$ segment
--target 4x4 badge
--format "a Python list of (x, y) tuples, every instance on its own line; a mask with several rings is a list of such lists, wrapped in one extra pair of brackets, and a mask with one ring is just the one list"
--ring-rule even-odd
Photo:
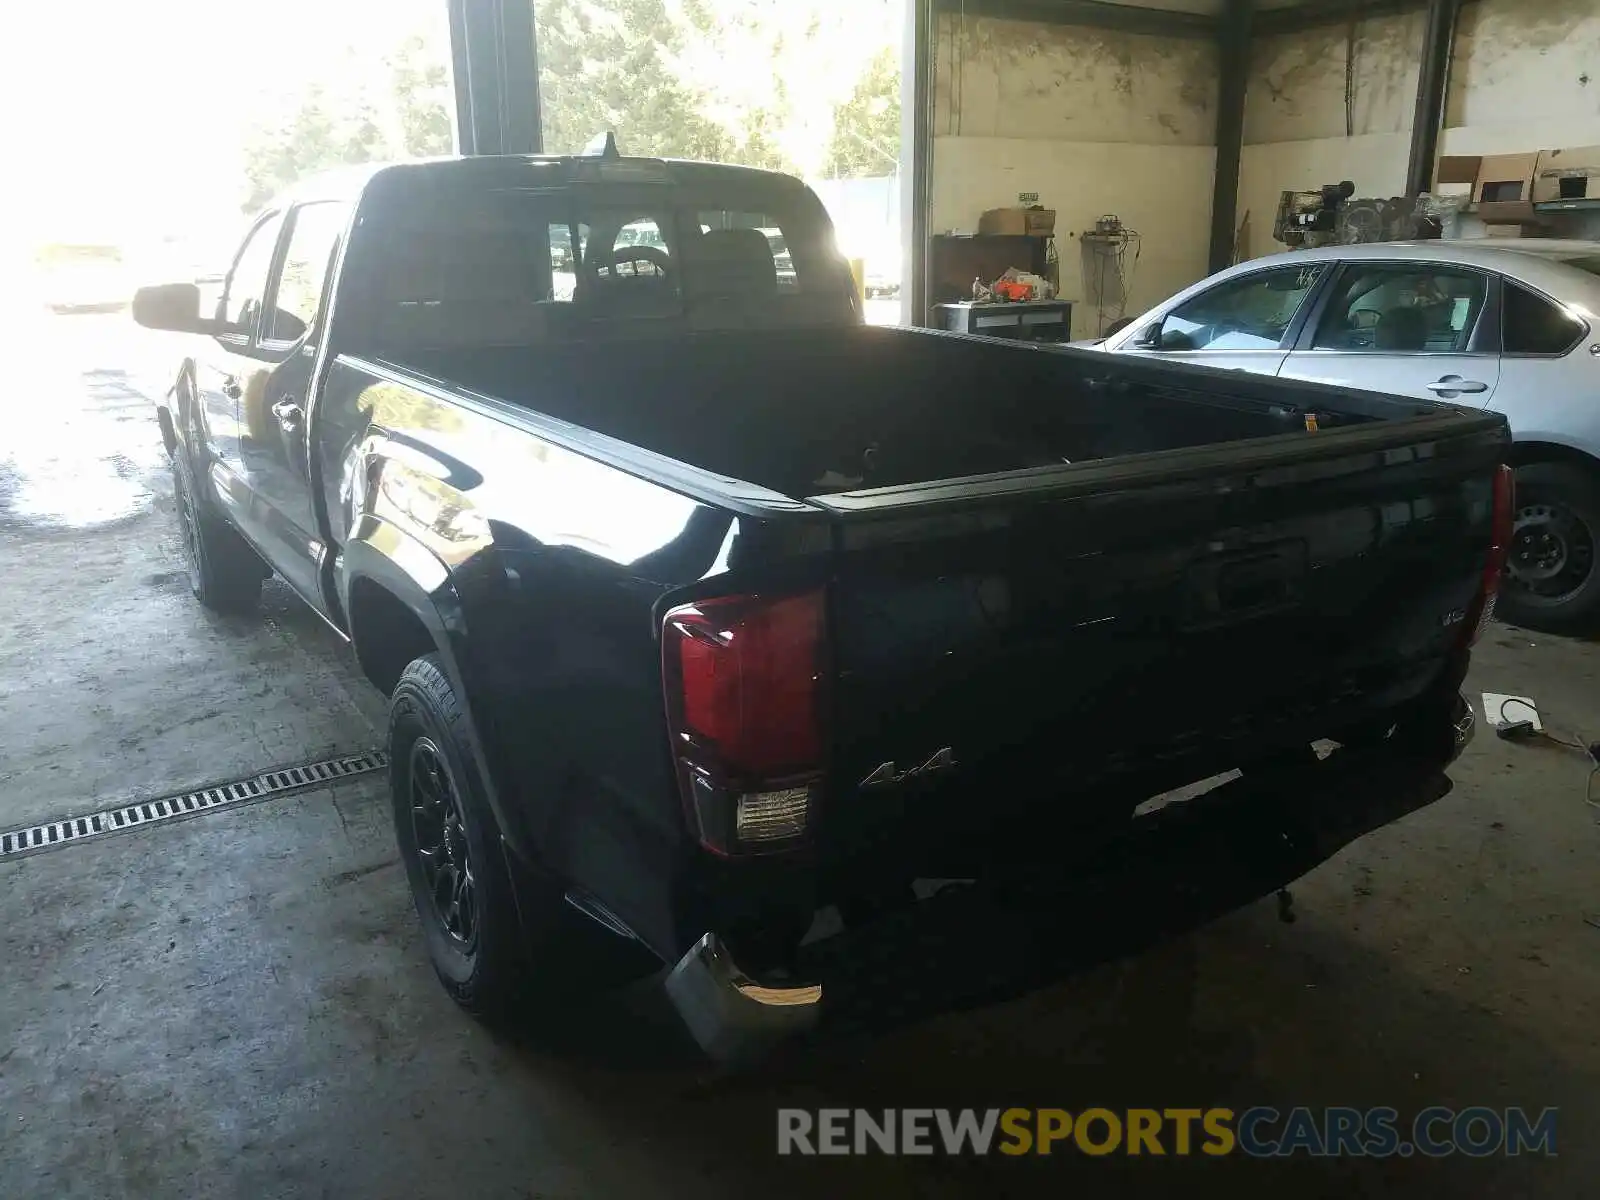
[(881, 788), (899, 785), (914, 779), (955, 768), (956, 764), (952, 748), (946, 747), (939, 750), (922, 764), (900, 772), (895, 762), (891, 761), (882, 763), (860, 782), (859, 787), (864, 790)]

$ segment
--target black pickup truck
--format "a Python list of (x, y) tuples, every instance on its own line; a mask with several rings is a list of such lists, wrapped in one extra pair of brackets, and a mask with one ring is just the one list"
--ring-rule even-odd
[(1511, 497), (1502, 419), (1445, 405), (947, 333), (866, 327), (823, 208), (805, 185), (776, 173), (601, 155), (570, 158), (484, 158), (396, 165), (315, 181), (260, 215), (214, 297), (185, 282), (140, 290), (133, 311), (141, 325), (189, 335), (175, 387), (161, 412), (195, 595), (215, 609), (246, 609), (274, 571), (350, 641), (365, 676), (391, 697), (389, 747), (396, 832), (437, 974), (467, 1009), (501, 1015), (653, 969), (702, 1045), (732, 1055), (815, 1023), (891, 1020), (1008, 995), (1279, 889), (1358, 835), (1440, 797), (1474, 721), (1458, 690), (1501, 574)]

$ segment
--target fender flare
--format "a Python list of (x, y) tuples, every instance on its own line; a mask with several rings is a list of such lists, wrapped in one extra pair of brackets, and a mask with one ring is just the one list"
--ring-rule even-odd
[(489, 804), (508, 850), (526, 861), (536, 861), (521, 825), (503, 801), (492, 743), (484, 737), (476, 702), (482, 695), (474, 686), (466, 649), (468, 629), (457, 581), (444, 562), (419, 540), (385, 519), (369, 513), (361, 515), (343, 551), (343, 564), (338, 576), (339, 600), (344, 607), (352, 644), (361, 655), (361, 631), (350, 599), (354, 583), (364, 580), (379, 588), (405, 607), (425, 630), (466, 715), (466, 731), (475, 781)]

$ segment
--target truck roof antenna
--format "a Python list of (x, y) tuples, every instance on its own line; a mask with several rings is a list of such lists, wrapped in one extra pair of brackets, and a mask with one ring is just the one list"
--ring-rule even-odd
[(587, 143), (582, 152), (584, 157), (597, 157), (605, 159), (616, 159), (621, 157), (620, 152), (617, 146), (614, 132), (606, 131), (597, 135)]

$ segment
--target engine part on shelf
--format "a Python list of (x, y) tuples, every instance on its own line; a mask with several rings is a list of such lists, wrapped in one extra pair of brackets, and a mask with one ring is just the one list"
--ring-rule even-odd
[(1273, 230), (1274, 239), (1290, 247), (1310, 247), (1330, 244), (1336, 237), (1338, 212), (1355, 192), (1354, 184), (1347, 180), (1332, 184), (1326, 184), (1316, 191), (1300, 191), (1286, 190), (1281, 193)]
[(1420, 197), (1397, 197), (1387, 198), (1365, 198), (1347, 201), (1338, 211), (1336, 223), (1336, 242), (1347, 245), (1402, 240), (1438, 238), (1441, 230), (1440, 221)]

